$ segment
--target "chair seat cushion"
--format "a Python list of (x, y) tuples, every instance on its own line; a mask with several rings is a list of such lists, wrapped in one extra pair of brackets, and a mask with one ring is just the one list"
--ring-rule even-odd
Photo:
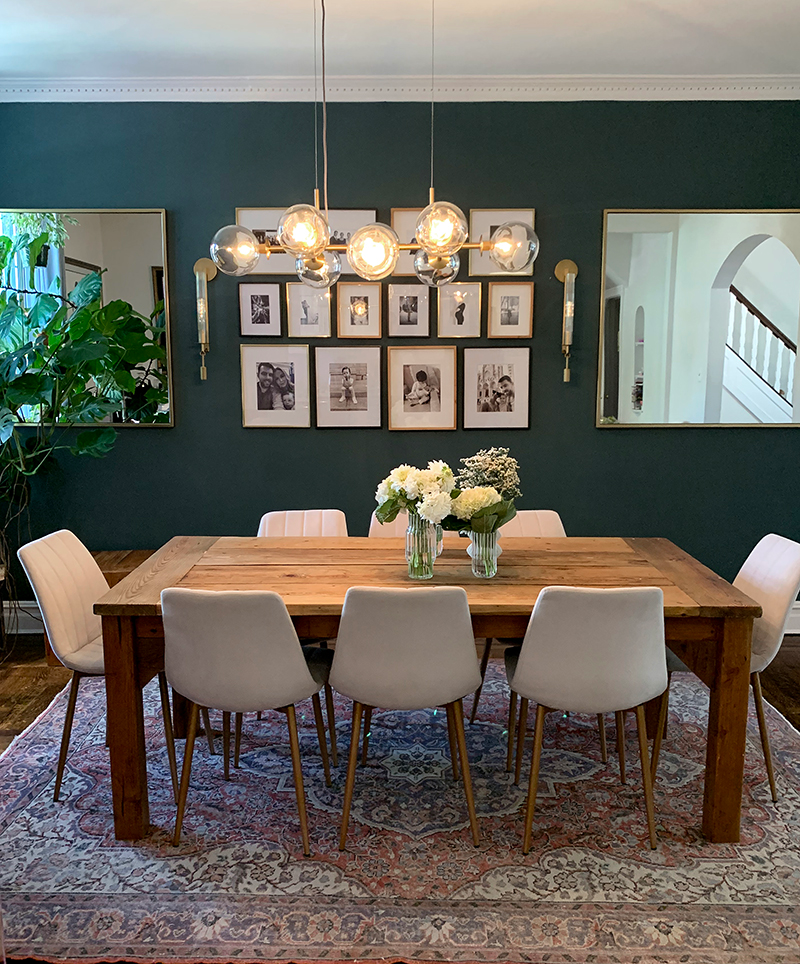
[(310, 672), (314, 680), (320, 687), (326, 684), (328, 681), (333, 660), (334, 654), (333, 650), (305, 645), (302, 649)]
[(679, 672), (690, 672), (689, 667), (675, 654), (667, 646), (666, 651), (668, 673)]
[(102, 634), (78, 650), (61, 656), (60, 659), (67, 668), (91, 675), (104, 675), (104, 656)]
[(519, 657), (522, 647), (518, 645), (505, 650), (504, 655), (505, 668), (509, 684), (513, 690), (513, 679), (517, 666)]

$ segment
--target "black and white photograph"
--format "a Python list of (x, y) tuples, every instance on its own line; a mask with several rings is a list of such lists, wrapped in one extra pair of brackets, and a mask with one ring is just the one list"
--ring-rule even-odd
[(332, 293), (330, 289), (315, 289), (299, 282), (286, 284), (286, 297), (288, 324), (288, 336), (292, 338), (328, 338), (331, 333), (331, 305)]
[(438, 289), (438, 334), (440, 338), (478, 338), (481, 332), (481, 283), (452, 283)]
[(490, 282), (488, 295), (489, 307), (488, 338), (528, 338), (532, 337), (533, 305), (533, 282)]
[(243, 426), (248, 427), (306, 427), (310, 426), (309, 394), (308, 347), (304, 345), (295, 347), (280, 345), (268, 348), (243, 344), (241, 348), (241, 364), (243, 415)]
[[(249, 228), (256, 236), (260, 243), (276, 242), (278, 224), (286, 208), (236, 208), (236, 223)], [(331, 235), (330, 243), (347, 244), (351, 235), (359, 228), (376, 221), (377, 210), (357, 210), (342, 209), (328, 211), (328, 219)], [(286, 275), (295, 275), (295, 259), (293, 255), (285, 254), (273, 254), (269, 257), (260, 256), (253, 274)], [(352, 271), (345, 255), (341, 253), (343, 272)]]
[[(397, 235), (401, 244), (412, 244), (416, 242), (415, 234), (417, 221), (423, 209), (419, 208), (391, 208), (391, 226)], [(392, 273), (393, 276), (401, 277), (406, 276), (415, 277), (414, 265), (415, 251), (401, 251), (395, 269)]]
[(429, 304), (428, 287), (421, 284), (389, 284), (389, 311), (388, 334), (392, 337), (429, 337)]
[[(501, 209), (497, 210), (483, 209), (471, 209), (469, 240), (475, 242), (482, 240), (488, 241), (498, 226), (510, 221), (517, 221), (534, 227), (535, 213), (534, 209)], [(492, 261), (488, 253), (470, 249), (469, 268), (469, 276), (516, 275), (532, 275), (533, 264), (519, 272), (504, 271)]]
[(431, 429), (456, 429), (456, 346), (444, 346), (436, 347), (418, 346), (406, 348), (388, 347), (389, 396), (389, 428), (418, 430)]
[(316, 348), (316, 361), (317, 423), (319, 427), (353, 427), (380, 426), (380, 348), (354, 348)]
[(464, 428), (487, 428), (491, 427), (528, 428), (529, 370), (529, 348), (478, 348), (464, 350)]
[(240, 331), (243, 336), (280, 336), (281, 330), (280, 284), (263, 284), (241, 283), (239, 287), (240, 317)]
[(381, 334), (381, 285), (377, 283), (340, 283), (338, 285), (338, 337), (343, 338), (379, 338)]

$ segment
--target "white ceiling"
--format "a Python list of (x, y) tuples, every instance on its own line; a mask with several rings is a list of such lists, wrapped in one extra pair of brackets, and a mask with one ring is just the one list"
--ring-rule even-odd
[[(800, 0), (503, 0), (437, 0), (436, 76), (442, 96), (508, 90), (508, 99), (547, 97), (547, 91), (635, 89), (710, 91), (709, 96), (737, 96), (800, 97)], [(307, 97), (313, 81), (313, 0), (81, 0), (0, 0), (0, 99), (59, 99), (59, 91), (109, 98), (130, 99), (140, 87), (140, 99), (179, 99), (205, 89), (205, 99), (249, 99), (294, 99)], [(430, 82), (430, 0), (327, 0), (328, 75), (333, 99), (412, 99), (426, 97)]]

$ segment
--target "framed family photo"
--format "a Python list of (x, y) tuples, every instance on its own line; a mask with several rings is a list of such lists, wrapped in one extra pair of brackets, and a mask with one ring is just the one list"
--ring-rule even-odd
[(464, 428), (527, 428), (529, 423), (529, 360), (530, 348), (465, 349), (464, 357)]
[(489, 282), (489, 303), (488, 338), (532, 338), (533, 312), (533, 282)]
[(240, 331), (243, 336), (281, 336), (280, 290), (280, 284), (260, 284), (244, 283), (239, 285), (240, 321)]
[(316, 379), (317, 427), (381, 427), (381, 394), (380, 347), (317, 347), (316, 352)]
[(388, 335), (395, 337), (429, 337), (429, 287), (422, 284), (389, 284), (389, 306)]
[(404, 348), (388, 347), (389, 430), (456, 430), (456, 346), (436, 347), (419, 346)]
[[(519, 210), (507, 209), (490, 210), (486, 209), (472, 209), (470, 213), (470, 227), (469, 240), (475, 242), (481, 239), (488, 241), (496, 228), (508, 221), (518, 221), (534, 227), (535, 209), (523, 209)], [(470, 249), (469, 276), (510, 275), (533, 275), (533, 265), (519, 272), (503, 271), (492, 261), (488, 253)]]
[[(278, 223), (286, 208), (244, 208), (236, 207), (236, 223), (248, 228), (253, 232), (260, 243), (277, 243), (276, 239)], [(331, 243), (340, 244), (347, 244), (352, 234), (360, 227), (375, 222), (377, 214), (376, 210), (345, 210), (329, 210), (328, 218), (331, 234)], [(287, 254), (273, 254), (268, 259), (265, 255), (260, 256), (253, 274), (292, 275), (296, 273), (294, 256)], [(342, 269), (346, 272), (352, 271), (345, 254), (341, 253)]]
[(241, 345), (241, 367), (243, 422), (244, 427), (310, 427), (309, 380), (309, 358), (307, 345), (297, 346), (283, 345), (265, 346)]
[[(391, 226), (397, 235), (401, 244), (410, 244), (416, 242), (416, 223), (424, 208), (391, 208)], [(393, 276), (415, 276), (414, 265), (415, 251), (401, 251), (394, 271), (392, 272)]]
[(288, 336), (294, 338), (326, 338), (331, 336), (331, 289), (315, 289), (299, 282), (286, 284), (286, 297), (288, 324)]
[(438, 289), (438, 337), (443, 338), (480, 338), (481, 328), (481, 283), (453, 283)]
[(381, 338), (381, 283), (360, 283), (338, 282), (338, 322), (337, 329), (339, 338)]

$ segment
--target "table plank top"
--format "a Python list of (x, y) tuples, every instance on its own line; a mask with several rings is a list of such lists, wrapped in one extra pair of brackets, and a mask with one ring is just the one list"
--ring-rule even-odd
[(131, 616), (160, 615), (160, 592), (172, 586), (214, 590), (271, 590), (281, 594), (292, 616), (339, 615), (347, 589), (355, 584), (407, 588), (426, 586), (457, 585), (466, 589), (472, 614), (529, 615), (541, 589), (549, 584), (605, 588), (631, 586), (659, 586), (665, 593), (665, 616), (758, 617), (762, 611), (755, 602), (666, 539), (618, 538), (504, 538), (496, 577), (487, 581), (473, 577), (465, 541), (449, 535), (430, 581), (418, 582), (408, 579), (403, 538), (338, 538), (175, 537), (95, 603), (94, 611), (101, 615)]

